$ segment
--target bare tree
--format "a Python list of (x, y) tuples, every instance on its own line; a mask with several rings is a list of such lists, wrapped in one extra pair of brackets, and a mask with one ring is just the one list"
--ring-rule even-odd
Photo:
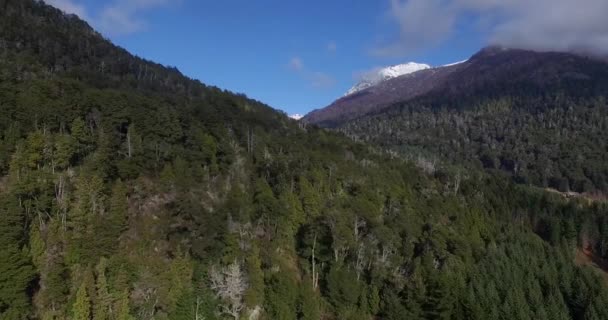
[(434, 174), (436, 170), (436, 165), (435, 160), (431, 161), (421, 156), (419, 156), (416, 160), (415, 164), (418, 167), (428, 174)]
[(319, 276), (318, 272), (316, 269), (316, 263), (315, 254), (317, 238), (317, 234), (315, 233), (313, 241), (312, 254), (311, 258), (312, 270), (312, 280), (313, 288), (316, 290), (318, 286), (318, 282)]
[(200, 303), (201, 305), (200, 297), (197, 297), (195, 313), (195, 319), (193, 320), (205, 320), (205, 318), (204, 316), (200, 314)]
[(458, 194), (458, 193), (462, 179), (461, 173), (459, 169), (455, 177), (454, 188), (454, 194)]
[(216, 293), (216, 296), (224, 302), (220, 307), (220, 311), (222, 314), (226, 314), (238, 320), (244, 307), (243, 297), (248, 285), (240, 264), (235, 260), (232, 264), (219, 270), (215, 267), (212, 268), (210, 273), (211, 287)]

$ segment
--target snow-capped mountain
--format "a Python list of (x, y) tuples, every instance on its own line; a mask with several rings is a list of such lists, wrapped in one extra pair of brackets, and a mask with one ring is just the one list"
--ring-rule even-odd
[[(396, 102), (408, 100), (426, 93), (447, 83), (451, 74), (461, 70), (471, 64), (470, 59), (435, 67), (432, 67), (426, 64), (410, 63), (379, 69), (371, 73), (349, 91), (348, 94), (338, 99), (328, 106), (324, 108), (312, 111), (305, 116), (302, 121), (309, 123), (321, 124), (325, 126), (333, 126), (340, 122), (344, 122), (362, 115), (385, 108)], [(353, 94), (361, 91), (365, 90), (365, 94)]]
[(384, 81), (401, 76), (423, 70), (432, 68), (431, 66), (426, 64), (421, 64), (413, 62), (408, 62), (410, 63), (401, 64), (375, 70), (364, 75), (360, 81), (347, 92), (345, 96), (347, 96), (363, 90), (374, 86)]
[(292, 114), (290, 115), (289, 116), (289, 117), (295, 120), (299, 120), (304, 117), (302, 116), (304, 115), (298, 114)]

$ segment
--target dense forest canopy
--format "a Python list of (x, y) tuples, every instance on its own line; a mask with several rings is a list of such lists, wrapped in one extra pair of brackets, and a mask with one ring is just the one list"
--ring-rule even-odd
[(581, 255), (600, 264), (608, 255), (608, 219), (604, 203), (571, 200), (513, 183), (500, 174), (437, 168), (396, 157), (337, 133), (299, 124), (267, 106), (239, 95), (202, 85), (181, 75), (178, 71), (139, 59), (112, 45), (80, 20), (34, 0), (0, 0), (0, 319), (84, 319), (105, 320), (148, 319), (512, 319), (608, 319), (608, 288), (602, 271), (591, 263), (574, 263)]

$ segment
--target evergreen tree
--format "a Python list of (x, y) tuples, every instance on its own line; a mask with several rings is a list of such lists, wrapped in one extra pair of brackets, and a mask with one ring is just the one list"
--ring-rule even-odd
[(25, 238), (23, 234), (25, 219), (24, 215), (16, 200), (9, 195), (2, 195), (0, 198), (0, 318), (5, 319), (22, 319), (27, 317), (30, 313), (31, 308), (28, 294), (28, 290), (35, 276), (35, 272), (27, 251), (23, 246)]
[(95, 302), (93, 310), (93, 320), (110, 320), (111, 311), (112, 303), (112, 298), (110, 294), (106, 277), (107, 260), (105, 258), (101, 258), (96, 268), (96, 287)]
[(300, 195), (302, 202), (302, 206), (306, 214), (310, 217), (315, 217), (319, 216), (321, 203), (318, 194), (310, 182), (304, 177), (299, 177), (299, 183)]
[(295, 320), (297, 313), (297, 297), (298, 299), (297, 285), (294, 280), (287, 272), (278, 272), (270, 275), (266, 290), (266, 309), (270, 318), (274, 319)]
[(446, 283), (443, 277), (438, 275), (432, 275), (429, 280), (427, 290), (427, 295), (426, 300), (423, 306), (425, 317), (427, 319), (439, 320), (450, 319), (452, 308), (452, 300)]
[(61, 134), (56, 137), (55, 143), (55, 147), (54, 158), (55, 166), (59, 169), (65, 169), (69, 167), (76, 151), (75, 143), (73, 139), (70, 135), (65, 134)]
[(75, 118), (72, 123), (70, 128), (71, 136), (74, 142), (75, 150), (77, 157), (81, 160), (85, 156), (87, 151), (89, 147), (88, 145), (90, 142), (90, 136), (87, 131), (85, 122), (80, 118)]
[(313, 320), (320, 319), (321, 317), (320, 301), (312, 285), (311, 279), (304, 279), (300, 286), (299, 301), (299, 313), (298, 320)]
[(91, 320), (91, 303), (90, 298), (87, 292), (87, 288), (84, 281), (79, 288), (76, 294), (76, 298), (72, 307), (72, 315), (71, 320)]
[(404, 305), (403, 301), (400, 298), (393, 290), (386, 288), (388, 289), (383, 290), (381, 312), (383, 318), (388, 320), (407, 319), (420, 319), (415, 315), (409, 312)]
[(95, 228), (96, 251), (101, 254), (99, 255), (108, 256), (115, 252), (119, 244), (119, 238), (123, 231), (125, 231), (127, 227), (128, 211), (128, 204), (127, 189), (124, 183), (119, 179), (112, 188), (112, 192), (109, 201), (109, 209), (107, 213), (98, 217), (93, 219)]
[(121, 292), (119, 295), (118, 299), (115, 304), (115, 312), (116, 316), (115, 319), (118, 320), (132, 320), (136, 319), (130, 314), (129, 300), (129, 296), (128, 291), (124, 290), (126, 291)]
[(260, 251), (255, 243), (250, 250), (245, 262), (246, 264), (246, 269), (248, 277), (249, 286), (245, 294), (245, 304), (251, 309), (263, 306), (264, 304), (264, 275), (262, 269), (261, 261), (259, 257)]

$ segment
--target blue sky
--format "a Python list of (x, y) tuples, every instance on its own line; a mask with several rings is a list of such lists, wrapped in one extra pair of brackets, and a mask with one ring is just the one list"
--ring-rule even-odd
[[(304, 114), (313, 109), (324, 107), (348, 90), (362, 73), (377, 67), (412, 61), (440, 65), (466, 59), (492, 39), (511, 40), (524, 44), (516, 30), (538, 20), (535, 16), (528, 17), (530, 6), (523, 0), (371, 0), (318, 0), (298, 1), (276, 0), (224, 0), (218, 1), (196, 0), (45, 0), (65, 11), (80, 15), (115, 43), (142, 57), (167, 65), (176, 66), (185, 74), (209, 84), (245, 94), (286, 112)], [(571, 3), (571, 0), (537, 0), (544, 4)], [(564, 18), (554, 23), (563, 30)], [(608, 2), (601, 0), (579, 0), (583, 2)], [(544, 14), (545, 8), (538, 6), (538, 12)], [(603, 18), (598, 16), (598, 23), (606, 24)], [(582, 19), (589, 19), (584, 11)], [(538, 38), (548, 38), (542, 34)]]

